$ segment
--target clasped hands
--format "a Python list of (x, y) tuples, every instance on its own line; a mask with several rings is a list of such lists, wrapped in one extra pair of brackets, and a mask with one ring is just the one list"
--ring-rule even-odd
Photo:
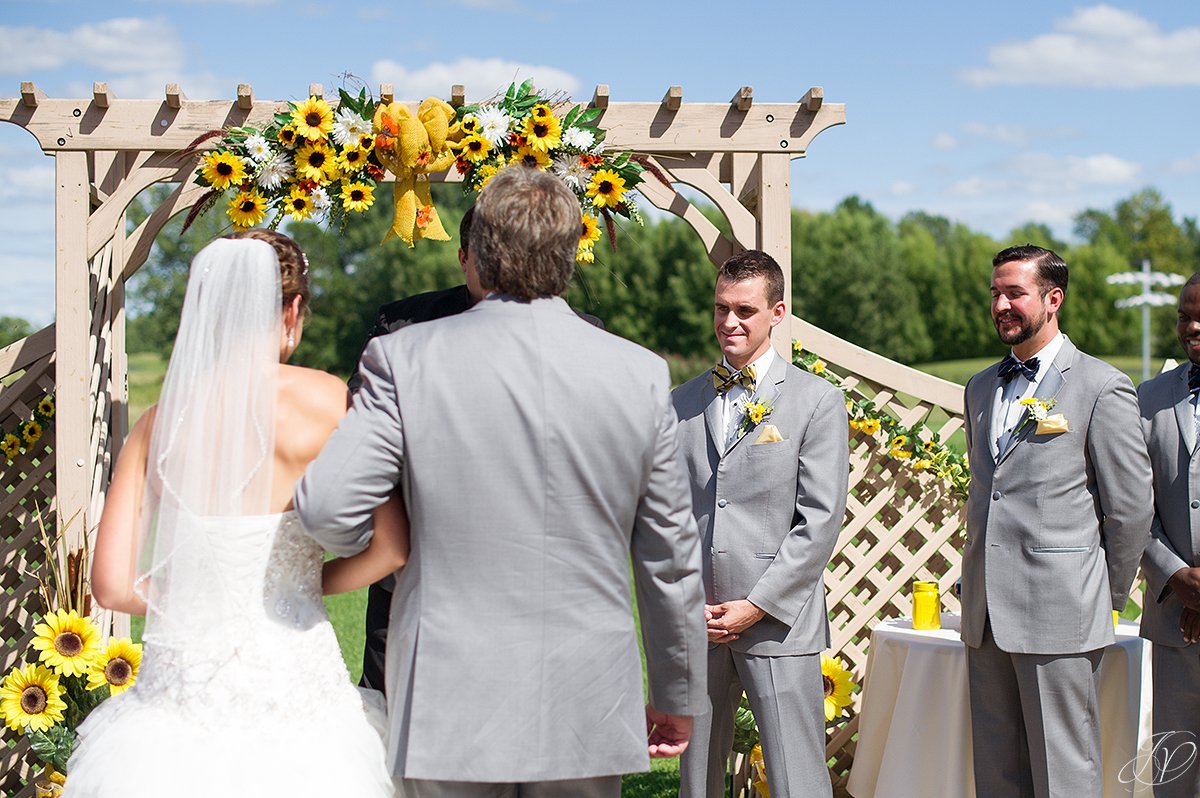
[(1182, 568), (1170, 577), (1168, 584), (1179, 598), (1184, 606), (1180, 621), (1180, 626), (1185, 642), (1190, 644), (1200, 642), (1200, 568)]
[(709, 643), (728, 643), (738, 639), (741, 633), (765, 616), (765, 612), (748, 600), (743, 599), (725, 602), (714, 605), (705, 604), (705, 617)]

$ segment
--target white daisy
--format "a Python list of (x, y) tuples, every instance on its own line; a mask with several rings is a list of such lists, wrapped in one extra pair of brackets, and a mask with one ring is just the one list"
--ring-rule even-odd
[(271, 156), (270, 146), (267, 140), (261, 135), (256, 134), (248, 137), (245, 141), (244, 146), (246, 151), (250, 158), (256, 163), (261, 163)]
[(554, 160), (552, 166), (554, 172), (572, 189), (579, 190), (586, 186), (591, 179), (592, 171), (581, 164), (577, 155), (559, 155)]
[(480, 126), (480, 135), (486, 139), (495, 147), (501, 145), (507, 137), (511, 120), (501, 109), (495, 106), (488, 106), (479, 110), (477, 115)]
[(341, 109), (337, 112), (332, 131), (332, 136), (336, 144), (343, 147), (353, 142), (357, 142), (360, 136), (371, 133), (371, 123), (361, 117), (353, 111), (348, 109)]
[(575, 127), (571, 127), (565, 131), (562, 137), (562, 142), (564, 146), (582, 151), (587, 151), (595, 142), (595, 136), (591, 131)]
[(256, 179), (257, 184), (262, 188), (269, 191), (277, 190), (284, 182), (293, 176), (293, 166), (289, 158), (280, 153), (264, 163), (261, 170)]
[(329, 210), (331, 206), (331, 201), (325, 187), (319, 186), (312, 191), (311, 196), (314, 214), (320, 216), (326, 214)]

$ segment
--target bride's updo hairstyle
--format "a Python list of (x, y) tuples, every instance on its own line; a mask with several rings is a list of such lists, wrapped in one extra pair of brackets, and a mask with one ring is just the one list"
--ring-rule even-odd
[(279, 262), (280, 268), (282, 303), (285, 308), (297, 296), (301, 296), (301, 312), (308, 312), (310, 297), (309, 274), (307, 258), (297, 243), (286, 235), (275, 231), (257, 228), (252, 228), (233, 233), (224, 237), (232, 239), (248, 238), (262, 241), (272, 246)]

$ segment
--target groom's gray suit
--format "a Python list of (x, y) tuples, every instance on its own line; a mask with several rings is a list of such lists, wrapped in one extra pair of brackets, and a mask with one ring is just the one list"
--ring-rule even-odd
[(1080, 352), (1065, 338), (1054, 362), (1037, 387), (1035, 397), (1056, 400), (1050, 413), (1066, 416), (1068, 432), (1037, 435), (1034, 420), (1019, 428), (995, 458), (991, 449), (993, 406), (1002, 384), (996, 364), (975, 375), (966, 385), (964, 418), (971, 471), (962, 583), (962, 640), (967, 644), (977, 796), (1100, 796), (1101, 772), (1095, 678), (1102, 649), (1115, 641), (1111, 610), (1123, 608), (1149, 533), (1152, 510), (1149, 465), (1130, 379), (1111, 366)]
[(389, 763), (396, 775), (411, 780), (526, 783), (604, 777), (648, 768), (642, 676), (629, 588), (632, 569), (644, 639), (651, 706), (674, 715), (695, 715), (704, 706), (704, 628), (698, 538), (677, 449), (677, 421), (670, 402), (668, 369), (662, 359), (579, 318), (560, 297), (521, 301), (493, 294), (458, 316), (417, 324), (371, 341), (361, 360), (362, 385), (348, 414), (297, 487), (296, 506), (310, 534), (333, 552), (350, 555), (367, 545), (371, 512), (400, 483), (411, 523), (412, 552), (394, 593), (386, 672), (390, 718)]
[(1200, 742), (1200, 644), (1187, 645), (1180, 629), (1183, 604), (1167, 584), (1170, 577), (1182, 568), (1200, 567), (1200, 449), (1197, 445), (1197, 420), (1194, 395), (1189, 392), (1189, 361), (1139, 386), (1138, 397), (1154, 478), (1154, 517), (1151, 538), (1141, 563), (1148, 582), (1141, 620), (1141, 635), (1153, 642), (1153, 726), (1155, 735), (1173, 734), (1160, 738), (1165, 752), (1174, 752), (1172, 772), (1155, 774), (1163, 783), (1155, 787), (1155, 798), (1193, 798), (1200, 793), (1200, 766), (1195, 758), (1188, 764), (1186, 744)]
[[(675, 390), (674, 403), (679, 416), (683, 456), (691, 479), (692, 502), (702, 535), (706, 600), (710, 604), (747, 599), (767, 614), (733, 641), (709, 646), (709, 711), (696, 718), (693, 739), (681, 761), (681, 796), (688, 798), (723, 795), (724, 775), (733, 740), (734, 713), (744, 688), (758, 721), (772, 796), (830, 796), (831, 785), (824, 753), (823, 685), (818, 654), (830, 644), (823, 576), (841, 529), (847, 497), (848, 467), (847, 416), (843, 394), (824, 380), (800, 370), (777, 354), (767, 374), (759, 381), (755, 398), (775, 407), (770, 415), (728, 446), (721, 420), (723, 401), (706, 372)], [(758, 442), (767, 424), (775, 426), (783, 440)]]

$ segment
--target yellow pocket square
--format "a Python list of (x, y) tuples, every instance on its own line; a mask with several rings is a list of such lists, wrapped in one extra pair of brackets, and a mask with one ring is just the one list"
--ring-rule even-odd
[(1035, 434), (1040, 435), (1051, 435), (1069, 432), (1067, 419), (1061, 414), (1055, 414), (1038, 421)]
[(772, 424), (767, 424), (762, 429), (760, 433), (755, 440), (753, 444), (759, 444), (777, 442), (784, 440), (776, 426)]

